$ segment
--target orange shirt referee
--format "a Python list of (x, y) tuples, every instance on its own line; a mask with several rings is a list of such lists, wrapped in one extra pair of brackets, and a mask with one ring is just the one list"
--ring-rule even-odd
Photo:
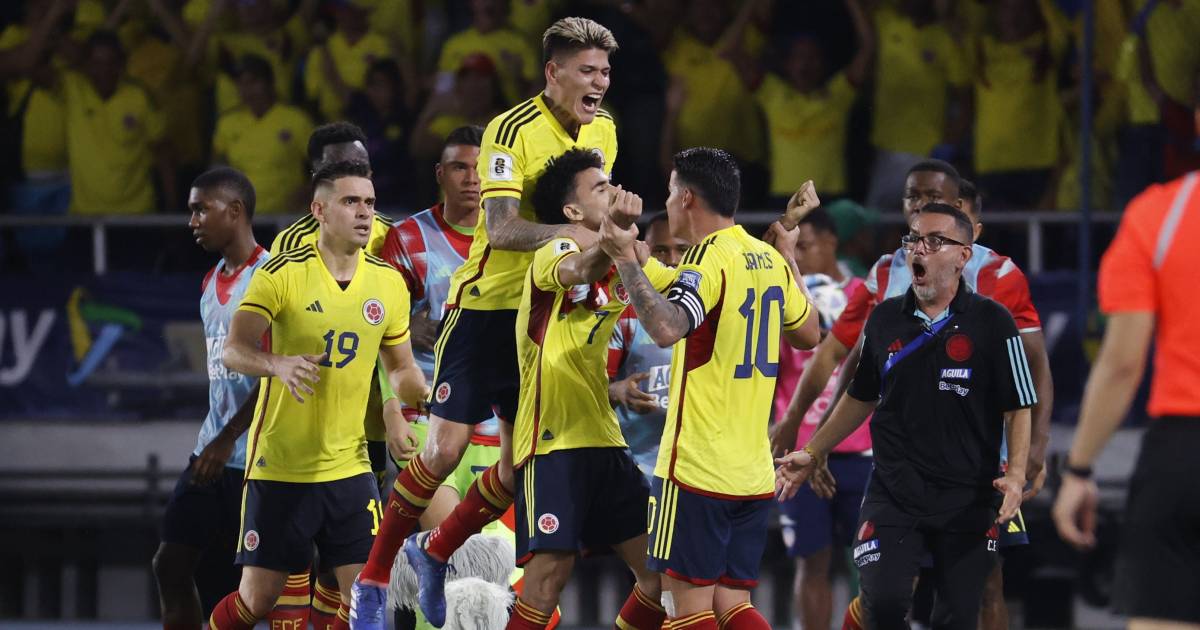
[(1117, 572), (1116, 594), (1119, 611), (1130, 616), (1130, 628), (1200, 628), (1200, 520), (1200, 457), (1200, 354), (1200, 299), (1193, 276), (1200, 262), (1200, 170), (1166, 184), (1151, 186), (1128, 204), (1120, 228), (1100, 264), (1098, 287), (1100, 308), (1110, 319), (1086, 388), (1078, 428), (1068, 456), (1068, 467), (1052, 513), (1061, 538), (1079, 548), (1095, 546), (1097, 486), (1090, 478), (1092, 464), (1128, 411), (1143, 374), (1152, 339), (1156, 348), (1148, 412), (1152, 417), (1130, 485)]

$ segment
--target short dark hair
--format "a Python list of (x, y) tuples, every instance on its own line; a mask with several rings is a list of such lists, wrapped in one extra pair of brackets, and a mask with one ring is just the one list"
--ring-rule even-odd
[(365, 134), (358, 126), (346, 121), (329, 123), (316, 128), (309, 137), (307, 149), (307, 154), (310, 166), (317, 164), (322, 158), (325, 147), (330, 145), (348, 143), (359, 141), (365, 146), (368, 140)]
[(443, 150), (448, 147), (453, 146), (471, 146), (480, 147), (482, 142), (483, 128), (477, 125), (467, 125), (456, 128), (446, 136), (443, 146)]
[(819, 233), (826, 233), (837, 237), (837, 228), (832, 218), (827, 212), (820, 208), (816, 208), (804, 216), (799, 223), (799, 225), (810, 225), (814, 232)]
[(669, 217), (666, 211), (661, 211), (652, 216), (646, 224), (646, 232), (645, 236), (648, 236), (650, 229), (659, 224), (669, 224)]
[(908, 171), (906, 176), (918, 172), (932, 172), (943, 173), (947, 178), (952, 180), (961, 190), (961, 176), (955, 167), (948, 162), (939, 159), (930, 158), (921, 161), (913, 165)]
[(603, 160), (596, 151), (578, 148), (573, 148), (549, 161), (546, 169), (539, 178), (533, 192), (532, 203), (535, 214), (541, 223), (550, 225), (568, 223), (562, 211), (563, 207), (573, 199), (576, 177), (580, 173), (591, 168), (603, 168)]
[(222, 189), (230, 193), (241, 202), (246, 211), (247, 219), (252, 218), (256, 205), (256, 193), (252, 183), (245, 174), (233, 168), (224, 166), (211, 169), (200, 174), (193, 182), (191, 187), (198, 190), (209, 191), (217, 189)]
[(123, 60), (126, 56), (126, 51), (117, 33), (111, 30), (104, 29), (100, 29), (93, 32), (86, 40), (86, 49), (89, 55), (97, 48), (106, 47), (115, 51)]
[(965, 178), (960, 178), (959, 193), (960, 199), (968, 200), (972, 205), (976, 217), (982, 219), (983, 203), (982, 196), (974, 182)]
[(274, 70), (269, 61), (259, 55), (247, 54), (241, 57), (237, 66), (237, 75), (248, 74), (264, 82), (270, 87), (274, 88)]
[(603, 50), (610, 55), (619, 48), (615, 38), (609, 29), (590, 19), (579, 17), (565, 17), (555, 22), (545, 31), (542, 39), (543, 47), (543, 64), (563, 53), (573, 53), (594, 48)]
[(360, 161), (340, 161), (324, 165), (318, 172), (314, 174), (312, 182), (314, 187), (327, 183), (331, 184), (337, 180), (346, 177), (360, 177), (370, 179), (371, 175), (371, 169), (367, 163)]
[(944, 203), (935, 202), (926, 205), (922, 209), (920, 215), (931, 214), (940, 214), (952, 217), (955, 221), (956, 227), (960, 229), (964, 236), (963, 242), (968, 245), (974, 244), (974, 226), (967, 214), (960, 209)]
[(706, 203), (712, 210), (725, 217), (733, 217), (738, 208), (740, 193), (740, 170), (732, 155), (721, 149), (706, 147), (696, 147), (681, 151), (673, 156), (673, 167), (677, 180), (690, 189)]

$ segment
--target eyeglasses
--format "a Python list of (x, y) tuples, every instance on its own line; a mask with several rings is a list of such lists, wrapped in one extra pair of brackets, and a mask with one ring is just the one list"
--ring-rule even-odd
[(940, 250), (943, 245), (948, 244), (967, 247), (967, 244), (939, 235), (933, 234), (924, 236), (912, 234), (901, 236), (901, 243), (904, 249), (911, 251), (915, 249), (918, 242), (923, 243), (926, 251), (932, 253)]

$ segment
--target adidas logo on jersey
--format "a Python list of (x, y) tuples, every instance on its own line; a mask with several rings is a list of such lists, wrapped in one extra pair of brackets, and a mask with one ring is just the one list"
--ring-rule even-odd
[(477, 286), (472, 286), (470, 290), (469, 289), (469, 294), (474, 297), (479, 297), (481, 294)]
[(553, 440), (555, 435), (548, 429), (543, 432), (541, 439), (546, 441)]
[(317, 300), (304, 309), (309, 312), (322, 313), (324, 312), (319, 300)]

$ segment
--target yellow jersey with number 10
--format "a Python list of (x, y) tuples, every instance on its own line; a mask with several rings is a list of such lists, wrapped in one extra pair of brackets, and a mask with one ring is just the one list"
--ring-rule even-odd
[[(531, 200), (534, 188), (549, 160), (572, 148), (591, 149), (600, 152), (606, 173), (610, 173), (617, 154), (615, 124), (607, 112), (601, 109), (592, 122), (581, 127), (576, 140), (570, 137), (550, 111), (541, 94), (499, 115), (489, 123), (484, 134), (477, 168), (481, 181), (481, 200), (506, 196), (520, 200), (520, 217), (536, 223)], [(479, 310), (516, 310), (521, 300), (522, 280), (534, 253), (493, 249), (489, 243), (486, 213), (481, 212), (468, 258), (452, 277), (447, 306)]]
[(768, 435), (768, 426), (778, 370), (782, 332), (800, 327), (810, 315), (810, 304), (798, 287), (787, 264), (773, 247), (748, 235), (742, 227), (734, 226), (713, 233), (689, 250), (682, 259), (668, 299), (685, 307), (694, 329), (674, 347), (668, 411), (654, 475), (671, 481), (686, 490), (725, 499), (768, 498), (774, 494), (774, 470)]
[(379, 258), (360, 251), (356, 272), (344, 290), (333, 278), (315, 247), (304, 246), (275, 256), (254, 273), (239, 309), (264, 316), (270, 323), (271, 352), (278, 355), (329, 354), (319, 367), (319, 381), (311, 386), (315, 393), (298, 402), (278, 377), (263, 378), (247, 445), (246, 474), (249, 479), (312, 483), (337, 480), (370, 471), (363, 422), (379, 348), (408, 341), (410, 296), (400, 273)]

